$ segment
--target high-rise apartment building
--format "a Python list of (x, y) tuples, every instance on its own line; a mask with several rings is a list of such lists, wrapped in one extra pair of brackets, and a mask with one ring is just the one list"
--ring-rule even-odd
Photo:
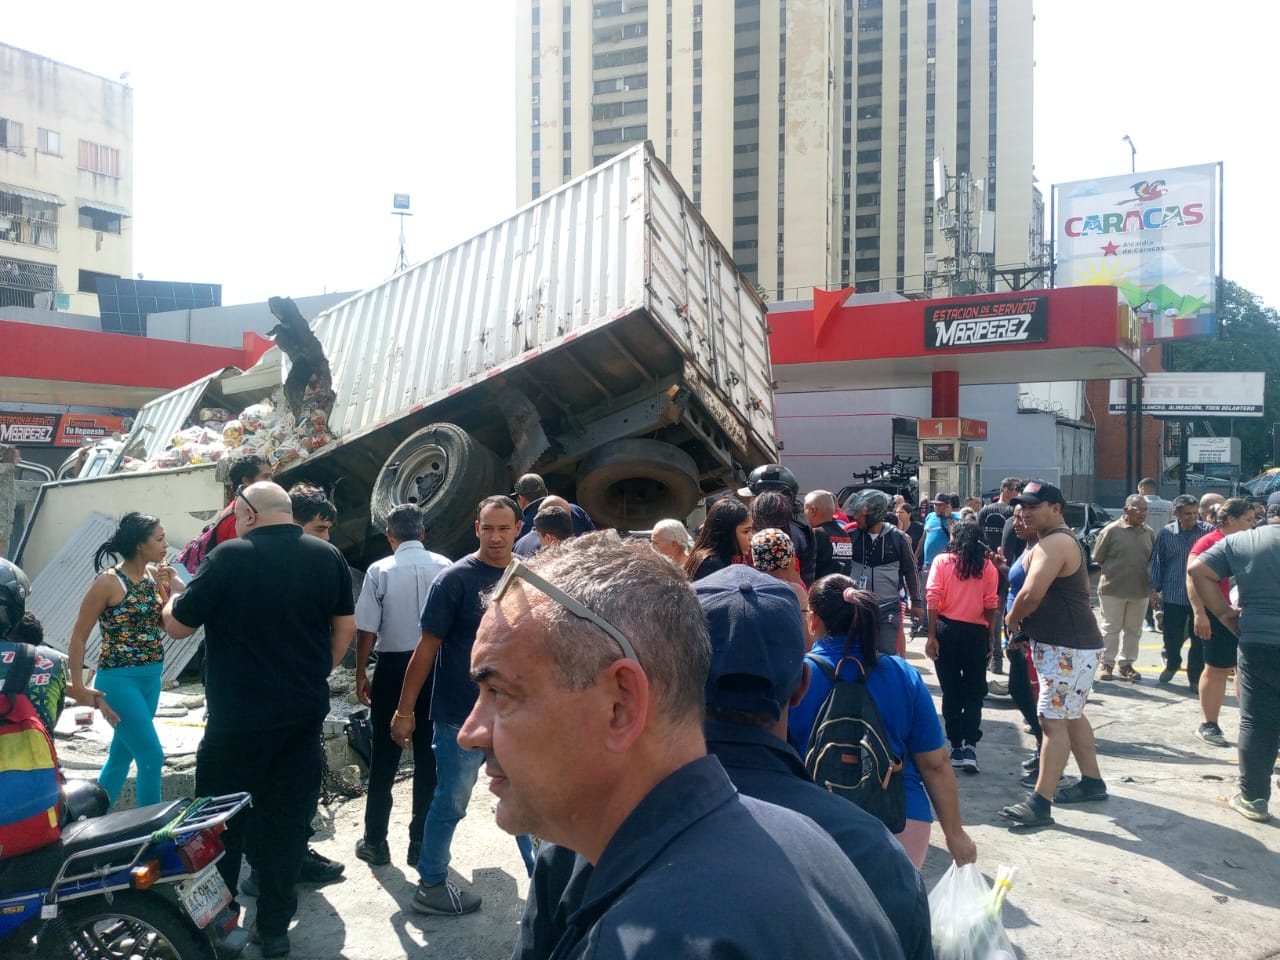
[(132, 268), (132, 237), (130, 227), (132, 201), (133, 91), (128, 86), (14, 47), (0, 44), (0, 306), (41, 307), (98, 315), (97, 280), (129, 276)]
[[(996, 268), (1021, 268), (1039, 257), (1043, 210), (1032, 179), (1032, 0), (520, 0), (518, 29), (518, 196), (525, 203), (641, 139), (651, 139), (743, 269), (774, 299), (794, 298), (813, 286), (857, 285), (860, 290), (967, 292), (963, 278), (992, 277)], [(954, 259), (954, 237), (960, 235), (962, 258)]]

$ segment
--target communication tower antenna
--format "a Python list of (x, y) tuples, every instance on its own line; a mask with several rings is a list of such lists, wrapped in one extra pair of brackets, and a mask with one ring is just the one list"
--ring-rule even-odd
[(397, 273), (407, 269), (409, 265), (407, 259), (405, 247), (404, 218), (413, 215), (410, 211), (410, 196), (406, 193), (395, 193), (393, 197), (393, 215), (399, 217), (399, 249), (397, 263), (393, 273)]

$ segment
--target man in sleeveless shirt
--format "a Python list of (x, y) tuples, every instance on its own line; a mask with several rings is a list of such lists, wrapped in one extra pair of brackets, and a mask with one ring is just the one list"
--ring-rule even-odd
[[(1098, 766), (1093, 730), (1083, 713), (1104, 642), (1089, 604), (1090, 582), (1083, 550), (1061, 515), (1067, 501), (1058, 487), (1041, 480), (1032, 480), (1012, 502), (1023, 507), (1023, 517), (1040, 538), (1025, 560), (1027, 577), (1005, 620), (1011, 637), (1025, 631), (1033, 642), (1032, 655), (1041, 683), (1037, 711), (1043, 733), (1039, 774), (1034, 790), (1024, 801), (1002, 808), (1000, 814), (1018, 826), (1052, 825), (1051, 804), (1105, 800), (1108, 794)], [(1069, 756), (1075, 756), (1081, 775), (1080, 781), (1064, 787), (1057, 786)]]

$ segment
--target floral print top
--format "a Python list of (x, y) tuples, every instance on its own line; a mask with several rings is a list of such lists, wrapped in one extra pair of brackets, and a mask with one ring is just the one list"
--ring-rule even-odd
[(161, 617), (162, 604), (154, 581), (149, 576), (136, 584), (119, 570), (114, 569), (125, 589), (125, 596), (119, 603), (106, 608), (99, 617), (101, 640), (98, 669), (110, 669), (163, 663), (164, 655), (163, 639), (164, 635)]

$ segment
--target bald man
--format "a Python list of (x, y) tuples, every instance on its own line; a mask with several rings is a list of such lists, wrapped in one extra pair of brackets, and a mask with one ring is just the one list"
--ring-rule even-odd
[(1220, 494), (1211, 492), (1205, 494), (1200, 498), (1198, 506), (1200, 519), (1204, 522), (1212, 524), (1216, 524), (1216, 520), (1213, 510), (1219, 505), (1225, 502), (1225, 497)]
[[(328, 542), (307, 535), (294, 523), (289, 493), (273, 482), (257, 482), (235, 494), (236, 537), (211, 550), (189, 587), (164, 605), (164, 629), (175, 638), (188, 637), (203, 625), (206, 635), (206, 730), (197, 752), (196, 790), (202, 797), (248, 790), (255, 799), (247, 829), (267, 842), (255, 843), (260, 878), (255, 928), (265, 958), (289, 954), (288, 926), (298, 907), (294, 889), (306, 850), (309, 822), (322, 775), (321, 730), (329, 705), (328, 675), (345, 655), (355, 631), (350, 571), (340, 551)], [(227, 852), (217, 866), (235, 899), (247, 818), (244, 814), (232, 819), (222, 837)]]

